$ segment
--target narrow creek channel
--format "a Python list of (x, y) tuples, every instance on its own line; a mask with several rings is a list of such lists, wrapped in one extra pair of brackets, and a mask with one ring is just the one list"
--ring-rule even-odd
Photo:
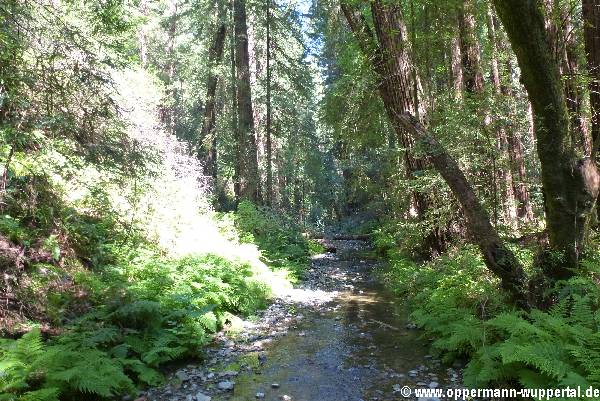
[[(190, 366), (175, 373), (175, 379), (179, 380), (160, 390), (147, 392), (149, 400), (216, 401), (249, 401), (259, 399), (271, 401), (385, 401), (416, 399), (414, 392), (407, 397), (401, 388), (446, 388), (458, 386), (460, 379), (458, 369), (445, 366), (437, 359), (428, 354), (427, 345), (420, 332), (411, 326), (403, 301), (386, 289), (376, 278), (377, 261), (364, 257), (369, 245), (363, 241), (328, 241), (326, 245), (336, 251), (314, 257), (305, 279), (299, 286), (281, 297), (253, 323), (248, 322), (248, 328), (233, 338), (222, 336), (208, 356), (206, 365), (197, 367)], [(420, 397), (419, 401), (438, 400)]]
[(325, 305), (297, 307), (296, 315), (304, 316), (299, 323), (289, 329), (288, 333), (269, 343), (264, 352), (264, 361), (258, 374), (253, 372), (243, 373), (237, 377), (232, 396), (215, 398), (242, 401), (255, 399), (257, 395), (268, 401), (288, 399), (299, 401), (389, 400), (406, 399), (398, 389), (404, 386), (417, 387), (442, 386), (452, 378), (457, 379), (429, 355), (426, 347), (418, 332), (410, 328), (407, 311), (402, 302), (377, 281), (374, 274), (376, 262), (362, 257), (367, 245), (362, 241), (328, 241), (328, 245), (336, 249), (335, 253), (320, 255), (313, 260), (305, 285), (306, 289), (339, 292)]

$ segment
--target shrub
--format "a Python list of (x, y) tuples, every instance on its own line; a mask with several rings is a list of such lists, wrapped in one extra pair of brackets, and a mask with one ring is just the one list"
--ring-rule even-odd
[(243, 201), (239, 204), (235, 219), (235, 224), (239, 231), (242, 241), (249, 242), (256, 242), (262, 252), (265, 261), (271, 266), (282, 269), (286, 269), (293, 273), (297, 279), (301, 276), (310, 256), (310, 248), (309, 241), (301, 235), (301, 230), (292, 220), (267, 208), (259, 207), (248, 201)]

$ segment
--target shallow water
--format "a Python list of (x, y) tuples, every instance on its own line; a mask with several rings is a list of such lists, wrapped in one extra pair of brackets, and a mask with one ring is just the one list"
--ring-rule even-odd
[[(330, 241), (337, 247), (338, 253), (315, 259), (310, 274), (318, 278), (312, 286), (327, 291), (339, 291), (331, 302), (320, 306), (298, 306), (295, 310), (296, 315), (303, 316), (299, 323), (289, 329), (286, 335), (277, 338), (264, 347), (264, 362), (256, 369), (243, 372), (236, 378), (233, 393), (217, 395), (215, 400), (255, 400), (257, 393), (264, 393), (267, 401), (281, 400), (285, 394), (295, 401), (405, 400), (398, 390), (401, 386), (426, 387), (433, 381), (443, 384), (447, 381), (446, 369), (437, 361), (427, 354), (427, 345), (419, 336), (419, 332), (405, 327), (409, 322), (406, 310), (401, 301), (374, 279), (373, 271), (377, 263), (360, 258), (365, 246), (354, 241)], [(279, 388), (272, 388), (273, 383), (279, 384)]]

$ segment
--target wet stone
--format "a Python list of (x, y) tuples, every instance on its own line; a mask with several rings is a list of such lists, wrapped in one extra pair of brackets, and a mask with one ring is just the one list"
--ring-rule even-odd
[[(312, 266), (295, 289), (284, 290), (269, 307), (256, 313), (257, 319), (246, 324), (233, 340), (226, 332), (215, 334), (213, 345), (207, 349), (205, 362), (200, 368), (192, 364), (181, 370), (188, 379), (175, 381), (169, 386), (148, 392), (148, 401), (188, 401), (190, 393), (193, 401), (212, 401), (210, 396), (197, 391), (215, 392), (211, 396), (221, 401), (243, 400), (322, 401), (387, 401), (400, 400), (403, 385), (436, 388), (446, 380), (453, 386), (461, 386), (461, 364), (452, 369), (441, 367), (438, 359), (427, 353), (425, 344), (417, 339), (416, 325), (408, 320), (402, 305), (373, 278), (371, 272), (376, 264), (351, 254), (355, 250), (365, 250), (363, 243), (335, 241), (338, 252), (325, 258), (313, 258)], [(440, 401), (435, 398), (422, 397), (418, 401)], [(179, 383), (182, 388), (174, 388)]]
[(188, 375), (185, 371), (181, 370), (175, 373), (175, 376), (182, 382), (189, 380), (189, 376)]
[(205, 394), (201, 392), (197, 393), (195, 397), (196, 397), (196, 401), (211, 401), (212, 399), (212, 397)]
[(234, 386), (234, 383), (231, 381), (222, 381), (218, 383), (217, 386), (220, 390), (224, 390), (228, 391), (233, 390)]

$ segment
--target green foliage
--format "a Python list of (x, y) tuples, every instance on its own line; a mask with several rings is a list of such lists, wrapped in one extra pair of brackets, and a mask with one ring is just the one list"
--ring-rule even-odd
[(248, 242), (256, 242), (263, 252), (264, 259), (272, 266), (289, 270), (297, 277), (301, 276), (311, 252), (311, 246), (308, 240), (303, 237), (299, 228), (291, 219), (266, 208), (259, 207), (247, 201), (243, 201), (238, 206), (235, 223), (241, 234), (242, 240)]
[[(589, 272), (562, 283), (555, 289), (556, 303), (549, 311), (533, 310), (529, 313), (512, 309), (503, 298), (498, 280), (489, 274), (475, 248), (465, 247), (458, 251), (454, 251), (433, 261), (419, 265), (397, 255), (390, 260), (390, 265), (383, 277), (391, 288), (410, 299), (413, 310), (412, 319), (433, 339), (432, 347), (447, 360), (465, 357), (469, 360), (463, 378), (468, 386), (483, 387), (518, 384), (529, 388), (578, 386), (586, 387), (600, 384), (600, 296), (595, 283), (595, 261), (586, 260)], [(526, 251), (522, 256), (530, 259)]]
[(86, 274), (77, 283), (91, 292), (102, 292), (95, 297), (95, 310), (85, 314), (70, 323), (63, 334), (43, 345), (39, 331), (34, 329), (17, 341), (5, 340), (0, 346), (0, 376), (3, 392), (18, 400), (63, 398), (74, 399), (83, 394), (94, 394), (101, 398), (109, 398), (115, 395), (133, 391), (135, 382), (156, 385), (163, 381), (158, 369), (164, 363), (186, 357), (198, 357), (210, 334), (220, 329), (229, 313), (249, 314), (264, 306), (270, 295), (270, 286), (256, 275), (256, 270), (251, 264), (214, 255), (190, 256), (178, 259), (168, 259), (154, 252), (139, 255), (123, 269), (104, 265), (104, 274), (91, 281)]
[(59, 394), (67, 397), (79, 394), (90, 394), (106, 398), (122, 393), (134, 391), (133, 382), (124, 374), (122, 364), (116, 359), (111, 358), (104, 352), (91, 348), (73, 348), (68, 345), (43, 345), (39, 329), (34, 329), (19, 339), (14, 341), (5, 340), (2, 345), (0, 369), (2, 373), (0, 377), (0, 400), (58, 400)]

